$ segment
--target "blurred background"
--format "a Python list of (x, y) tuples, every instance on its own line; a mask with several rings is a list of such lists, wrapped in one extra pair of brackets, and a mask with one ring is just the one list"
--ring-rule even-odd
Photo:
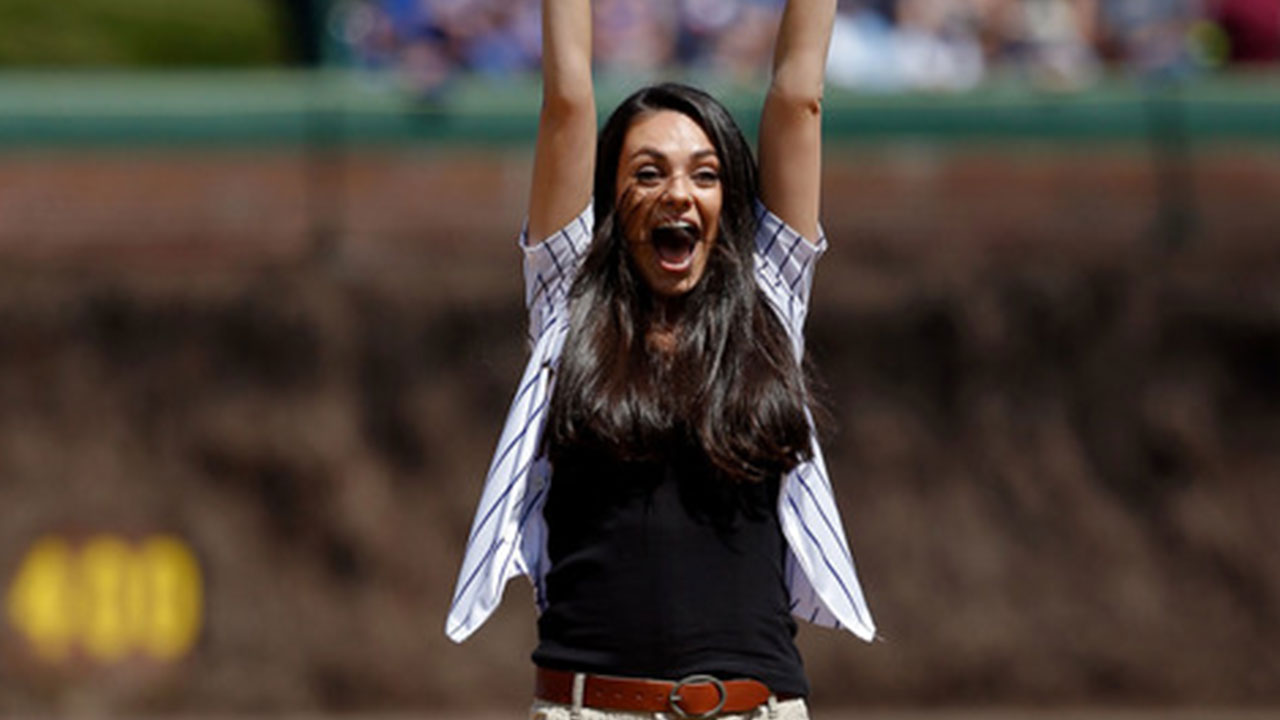
[[(537, 110), (538, 9), (536, 0), (3, 0), (0, 4), (0, 687), (0, 715), (84, 717), (389, 713), (520, 716), (529, 702), (534, 613), (526, 583), (514, 581), (497, 615), (462, 647), (443, 638), (444, 616), (486, 465), (524, 358), (522, 297), (515, 240), (524, 212)], [(842, 3), (829, 62), (823, 219), (833, 245), (818, 273), (808, 344), (830, 415), (825, 442), (849, 536), (883, 637), (875, 644), (805, 626), (799, 635), (820, 716), (981, 708), (970, 717), (1013, 717), (1075, 707), (1083, 719), (1154, 707), (1147, 716), (1275, 717), (1280, 699), (1280, 347), (1280, 0), (868, 0)], [(672, 76), (710, 88), (753, 133), (780, 3), (776, 0), (596, 0), (595, 11), (601, 112), (644, 81)]]

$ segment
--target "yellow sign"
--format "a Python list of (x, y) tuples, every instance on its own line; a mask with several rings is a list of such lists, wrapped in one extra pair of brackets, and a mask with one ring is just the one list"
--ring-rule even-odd
[(28, 641), (36, 656), (53, 663), (69, 660), (77, 648), (90, 659), (110, 664), (139, 654), (161, 662), (178, 661), (190, 651), (199, 636), (203, 619), (203, 579), (195, 555), (181, 539), (158, 534), (133, 543), (112, 535), (97, 535), (77, 547), (59, 535), (42, 537), (28, 551), (10, 585), (6, 602), (9, 621)]

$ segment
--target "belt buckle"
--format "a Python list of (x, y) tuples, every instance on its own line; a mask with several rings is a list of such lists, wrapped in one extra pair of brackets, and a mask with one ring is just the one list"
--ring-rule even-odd
[[(727, 690), (723, 682), (714, 676), (703, 674), (694, 674), (679, 680), (673, 685), (668, 697), (668, 703), (679, 717), (688, 720), (705, 720), (719, 714), (727, 702)], [(716, 689), (719, 696), (718, 702), (714, 708), (704, 713), (692, 714), (683, 709), (679, 703), (683, 700), (679, 693), (683, 686), (696, 683), (711, 683)]]

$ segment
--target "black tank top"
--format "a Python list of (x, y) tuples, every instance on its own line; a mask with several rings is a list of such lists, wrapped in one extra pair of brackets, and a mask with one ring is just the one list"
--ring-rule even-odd
[(625, 676), (676, 679), (700, 672), (723, 678), (754, 678), (766, 683), (776, 694), (807, 696), (808, 687), (794, 639), (796, 624), (790, 613), (784, 570), (786, 547), (777, 516), (778, 481), (738, 484), (716, 473), (699, 449), (675, 449), (660, 461), (622, 462), (601, 451), (580, 451), (558, 458), (544, 512), (549, 530), (548, 551), (552, 567), (546, 577), (547, 607), (538, 619), (539, 643), (533, 655), (534, 663), (548, 668)]

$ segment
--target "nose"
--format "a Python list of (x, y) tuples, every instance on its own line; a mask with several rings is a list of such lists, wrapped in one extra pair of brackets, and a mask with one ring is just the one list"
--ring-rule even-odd
[(662, 199), (666, 205), (681, 209), (686, 208), (692, 201), (690, 180), (684, 173), (677, 173), (671, 177), (663, 195)]

